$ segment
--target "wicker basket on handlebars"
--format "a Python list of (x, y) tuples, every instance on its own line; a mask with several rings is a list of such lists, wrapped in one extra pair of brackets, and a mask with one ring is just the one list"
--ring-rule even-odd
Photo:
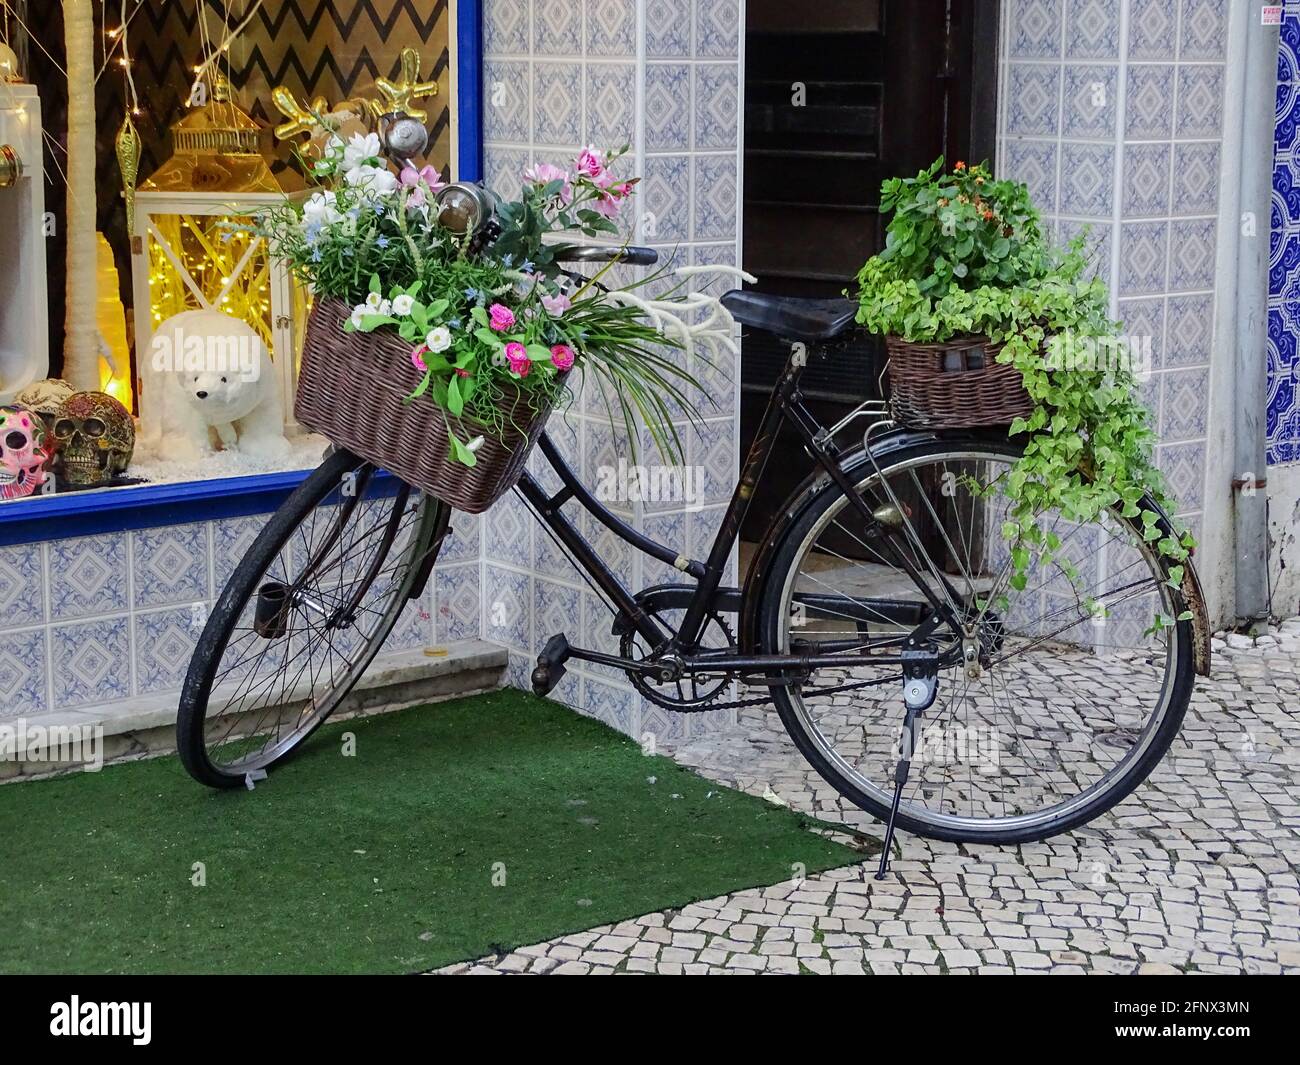
[[(343, 332), (351, 308), (338, 299), (325, 299), (313, 306), (306, 333), (294, 406), (296, 420), (335, 443), (464, 512), (482, 513), (516, 483), (551, 410), (533, 411), (527, 396), (518, 389), (502, 408), (506, 430), (497, 433), (468, 419), (456, 418), (427, 399), (406, 401), (424, 376), (411, 362), (410, 345), (392, 331)], [(453, 461), (449, 455), (448, 422), (463, 442), (481, 436), (473, 468)]]
[(913, 343), (892, 335), (886, 337), (891, 415), (898, 424), (922, 428), (967, 428), (1008, 426), (1016, 417), (1028, 417), (1035, 407), (1023, 384), (1022, 375), (1014, 366), (995, 361), (1002, 344), (993, 344), (984, 336), (967, 335), (936, 343)]

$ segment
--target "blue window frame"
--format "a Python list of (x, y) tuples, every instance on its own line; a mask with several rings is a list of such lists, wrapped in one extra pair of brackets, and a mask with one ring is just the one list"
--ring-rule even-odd
[[(0, 546), (270, 512), (277, 508), (310, 471), (301, 470), (270, 474), (216, 479), (209, 481), (130, 487), (107, 491), (74, 492), (0, 503)], [(455, 45), (458, 179), (479, 180), (482, 175), (481, 85), (482, 43), (481, 18), (482, 0), (453, 0), (451, 7)]]

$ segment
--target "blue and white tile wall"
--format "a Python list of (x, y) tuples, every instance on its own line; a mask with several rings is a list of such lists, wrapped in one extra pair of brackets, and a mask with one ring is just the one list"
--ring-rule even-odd
[(1207, 420), (1211, 401), (1209, 368), (1214, 327), (1215, 255), (1229, 0), (1004, 0), (998, 150), (1000, 171), (1027, 183), (1059, 239), (1066, 240), (1088, 226), (1099, 272), (1111, 288), (1113, 313), (1133, 336), (1150, 338), (1152, 372), (1143, 389), (1158, 431), (1157, 457), (1192, 529), (1200, 526), (1205, 494)]
[(1300, 0), (1288, 0), (1285, 6), (1279, 50), (1269, 268), (1267, 410), (1266, 426), (1268, 463), (1273, 464), (1300, 462), (1300, 357), (1296, 344), (1300, 333)]
[[(629, 216), (634, 241), (656, 247), (663, 263), (736, 265), (739, 261), (741, 81), (744, 0), (484, 0), (484, 147), (486, 179), (509, 194), (518, 190), (520, 170), (537, 161), (566, 161), (583, 145), (631, 145), (624, 172), (644, 176)], [(609, 612), (513, 495), (486, 514), (483, 524), (483, 635), (510, 647), (510, 682), (525, 688), (538, 648), (555, 632), (566, 631), (585, 646), (613, 650)], [(702, 437), (688, 432), (687, 466), (701, 471), (702, 504), (627, 502), (613, 507), (638, 527), (698, 558), (721, 517), (725, 494), (708, 486), (730, 485), (738, 464), (738, 367), (691, 365), (709, 392), (708, 425)], [(619, 673), (574, 665), (554, 696), (631, 734), (665, 737), (711, 728), (733, 718), (728, 712), (678, 717), (644, 702)], [(551, 422), (550, 432), (589, 485), (630, 453), (620, 432), (612, 431), (603, 407), (589, 395)], [(673, 571), (635, 552), (586, 518), (584, 527), (610, 563), (634, 589), (674, 578)]]
[[(0, 618), (4, 619), (4, 639), (0, 646), (0, 719), (56, 710), (84, 710), (148, 696), (178, 694), (194, 647), (214, 600), (267, 518), (263, 515), (60, 540), (0, 548)], [(445, 548), (423, 600), (408, 606), (387, 648), (398, 650), (480, 636), (480, 551), (476, 520), (462, 518)]]

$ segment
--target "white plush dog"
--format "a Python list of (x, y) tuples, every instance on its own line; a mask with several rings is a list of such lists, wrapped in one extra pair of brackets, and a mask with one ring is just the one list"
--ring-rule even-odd
[(151, 357), (163, 388), (162, 445), (169, 457), (192, 462), (219, 447), (269, 461), (287, 459), (291, 449), (283, 434), (284, 410), (277, 368), (273, 364), (258, 333), (246, 323), (216, 310), (191, 310), (176, 315), (162, 322), (153, 334)]

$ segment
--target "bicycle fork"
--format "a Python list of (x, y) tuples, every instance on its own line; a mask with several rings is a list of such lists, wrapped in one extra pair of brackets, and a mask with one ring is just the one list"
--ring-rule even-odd
[(894, 790), (879, 868), (875, 876), (875, 880), (884, 880), (887, 871), (902, 793), (909, 775), (915, 743), (915, 729), (917, 718), (934, 703), (937, 693), (938, 653), (933, 642), (927, 641), (923, 649), (902, 651), (903, 689), (905, 712), (900, 742), (900, 757), (894, 772)]

